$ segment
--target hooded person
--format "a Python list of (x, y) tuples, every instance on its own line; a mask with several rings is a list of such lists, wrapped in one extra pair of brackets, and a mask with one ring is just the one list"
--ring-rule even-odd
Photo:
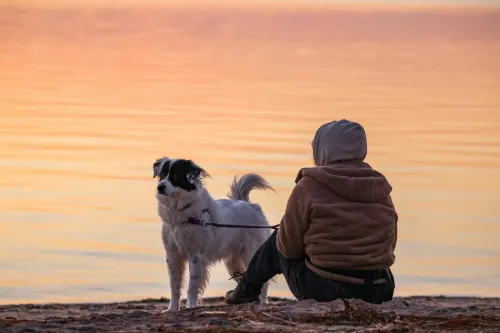
[(341, 298), (356, 298), (372, 303), (381, 303), (392, 299), (395, 286), (390, 267), (394, 264), (398, 217), (390, 195), (392, 188), (386, 178), (364, 161), (367, 154), (367, 141), (365, 131), (360, 124), (346, 120), (325, 123), (317, 131), (312, 142), (312, 147), (315, 166), (301, 169), (296, 177), (295, 186), (290, 196), (278, 230), (273, 233), (254, 255), (246, 272), (241, 274), (236, 289), (227, 293), (225, 301), (229, 304), (249, 303), (257, 300), (263, 284), (278, 274), (283, 274), (292, 293), (298, 300), (313, 299), (320, 301), (330, 301)]

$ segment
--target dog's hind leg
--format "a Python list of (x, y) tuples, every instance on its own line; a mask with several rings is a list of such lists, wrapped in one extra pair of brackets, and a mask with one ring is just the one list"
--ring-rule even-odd
[(268, 303), (268, 299), (267, 294), (268, 294), (269, 282), (266, 282), (263, 286), (261, 290), (261, 292), (259, 296), (260, 304), (262, 304), (264, 305)]
[[(224, 263), (226, 268), (230, 276), (231, 277), (232, 277), (237, 273), (242, 273), (246, 270), (246, 266), (244, 264), (242, 259), (240, 258), (234, 257), (230, 257), (226, 259), (225, 258)], [(240, 280), (240, 277), (234, 277), (235, 280), (238, 281)]]
[[(245, 249), (242, 253), (242, 262), (244, 266), (245, 271), (246, 270), (253, 256), (260, 246), (260, 244), (257, 242), (248, 247), (251, 250)], [(268, 299), (267, 297), (269, 285), (269, 281), (265, 283), (260, 291), (259, 298), (261, 304), (266, 304), (268, 303)], [(272, 282), (275, 279), (271, 279)]]
[(194, 308), (198, 306), (199, 298), (203, 293), (205, 289), (208, 282), (208, 266), (205, 257), (202, 255), (193, 255), (195, 254), (189, 256), (188, 260), (189, 264), (189, 284), (187, 294), (187, 301), (186, 308)]

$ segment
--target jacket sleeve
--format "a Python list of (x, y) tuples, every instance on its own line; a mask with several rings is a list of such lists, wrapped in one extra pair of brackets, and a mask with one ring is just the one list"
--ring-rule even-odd
[(392, 246), (392, 251), (394, 252), (396, 248), (397, 241), (398, 235), (398, 215), (396, 211), (395, 216), (394, 233), (394, 238)]
[(392, 248), (393, 252), (394, 251), (396, 247), (398, 235), (398, 225), (399, 217), (394, 205), (393, 200), (392, 202), (392, 198), (389, 194), (389, 198), (388, 196), (391, 205), (394, 210), (395, 214), (395, 225), (394, 236), (394, 240)]
[(305, 246), (303, 240), (304, 235), (309, 225), (309, 215), (310, 211), (309, 198), (304, 185), (304, 179), (301, 179), (294, 188), (289, 198), (284, 215), (280, 223), (280, 226), (277, 235), (277, 246), (279, 251), (286, 257), (290, 259), (297, 259), (305, 257)]

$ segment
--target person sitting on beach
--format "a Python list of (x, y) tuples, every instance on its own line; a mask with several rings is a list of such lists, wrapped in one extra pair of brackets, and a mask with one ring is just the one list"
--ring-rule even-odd
[(384, 176), (370, 167), (364, 160), (367, 154), (367, 143), (365, 131), (360, 124), (346, 120), (328, 122), (318, 129), (312, 142), (315, 167), (301, 169), (295, 181), (295, 186), (289, 198), (284, 215), (277, 230), (266, 240), (252, 258), (246, 272), (234, 275), (240, 278), (237, 287), (226, 294), (225, 300), (226, 304), (242, 304), (257, 301), (263, 284), (278, 274), (283, 274), (292, 293), (298, 300), (311, 299), (319, 301), (331, 301), (337, 299), (358, 299), (377, 304), (392, 300), (395, 287), (394, 278), (390, 269), (395, 261), (394, 251), (396, 246), (398, 217), (390, 195), (392, 187)]

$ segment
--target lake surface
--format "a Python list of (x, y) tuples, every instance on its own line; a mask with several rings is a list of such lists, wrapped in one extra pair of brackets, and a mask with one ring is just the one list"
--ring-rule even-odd
[[(500, 296), (500, 12), (362, 12), (344, 10), (189, 8), (42, 8), (2, 6), (0, 14), (0, 303), (70, 301), (110, 301), (170, 296), (154, 193), (157, 182), (152, 179), (152, 162), (161, 156), (192, 158), (214, 177), (206, 182), (213, 197), (224, 198), (233, 175), (258, 171), (276, 188), (279, 194), (254, 192), (251, 200), (260, 203), (272, 224), (279, 221), (299, 168), (312, 165), (310, 143), (317, 127), (327, 121), (344, 118), (361, 122), (367, 130), (369, 149), (367, 162), (387, 176), (394, 188), (393, 198), (400, 217), (396, 264), (393, 268), (397, 281), (396, 295), (434, 294)], [(214, 268), (207, 296), (219, 296), (235, 286), (221, 265)], [(282, 278), (270, 288), (270, 295), (290, 296)]]

